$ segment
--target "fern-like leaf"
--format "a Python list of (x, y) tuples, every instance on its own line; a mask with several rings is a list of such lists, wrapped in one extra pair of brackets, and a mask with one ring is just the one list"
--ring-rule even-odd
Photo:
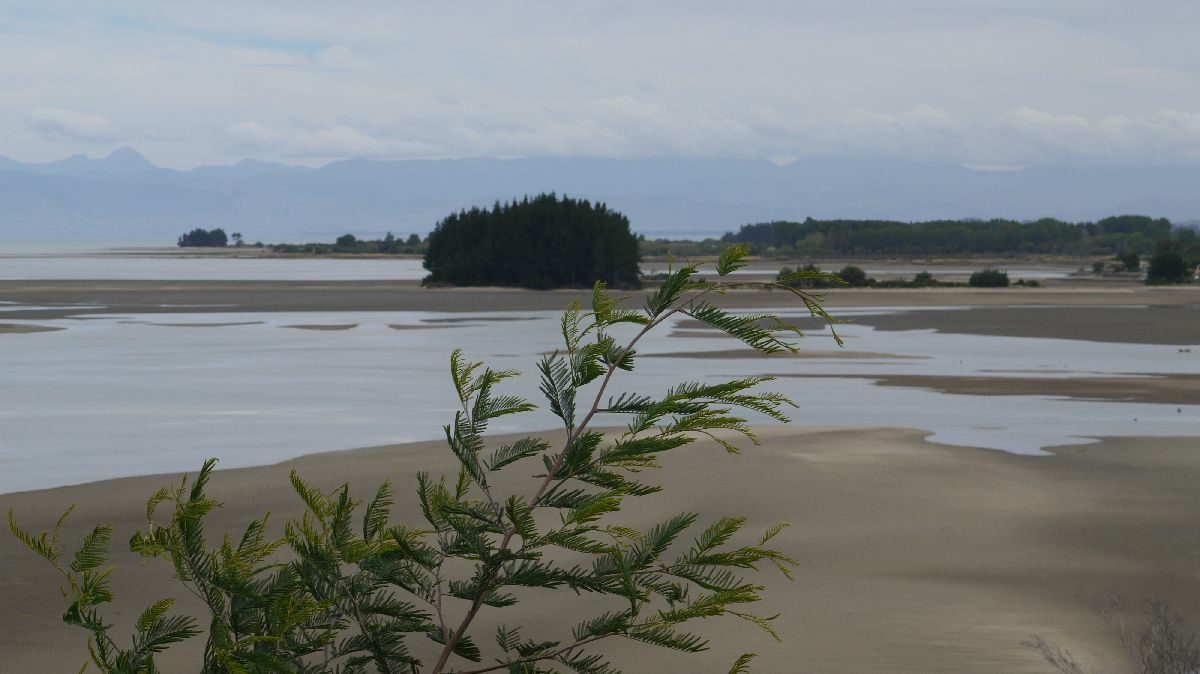
[(747, 265), (741, 260), (750, 254), (750, 244), (742, 242), (730, 245), (723, 250), (718, 260), (716, 268), (718, 275), (723, 277)]
[(729, 671), (728, 674), (750, 674), (750, 663), (757, 655), (753, 653), (745, 653), (740, 656)]

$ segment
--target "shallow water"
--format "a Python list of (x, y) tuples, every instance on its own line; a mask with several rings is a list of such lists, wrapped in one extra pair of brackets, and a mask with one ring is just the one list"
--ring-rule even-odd
[(234, 280), (283, 281), (296, 280), (329, 281), (378, 280), (421, 280), (428, 274), (419, 259), (368, 259), (270, 258), (197, 257), (178, 256), (162, 257), (120, 257), (91, 255), (71, 256), (55, 255), (0, 256), (0, 280)]
[[(36, 321), (63, 331), (0, 336), (0, 493), (129, 475), (196, 469), (208, 456), (220, 457), (222, 467), (262, 465), (307, 453), (440, 437), (456, 406), (446, 364), (451, 348), (462, 347), (470, 358), (527, 373), (509, 389), (537, 400), (536, 360), (557, 346), (558, 312), (463, 314), (404, 312), (336, 313), (229, 313), (105, 315)], [(840, 326), (847, 350), (886, 353), (909, 358), (757, 358), (735, 359), (645, 358), (638, 362), (637, 389), (649, 393), (663, 391), (687, 371), (709, 380), (759, 373), (810, 375), (780, 378), (769, 386), (790, 395), (802, 406), (792, 414), (795, 423), (828, 426), (888, 426), (928, 429), (936, 442), (1027, 453), (1104, 436), (1200, 435), (1200, 407), (1077, 400), (1048, 397), (951, 395), (923, 389), (882, 386), (845, 376), (900, 374), (1075, 377), (1138, 373), (1200, 373), (1200, 347), (1187, 354), (1172, 346), (941, 334), (926, 330), (877, 332), (866, 326)], [(666, 329), (651, 334), (640, 346), (643, 353), (732, 349), (740, 345), (726, 338), (670, 338)], [(556, 419), (541, 411), (502, 419), (491, 430), (509, 432), (554, 428)], [(810, 334), (800, 345), (805, 350), (835, 350), (827, 330)], [(349, 329), (324, 331), (288, 328), (295, 325), (355, 326)], [(615, 393), (631, 375), (617, 377)]]
[[(56, 254), (0, 254), (0, 280), (304, 280), (421, 280), (428, 274), (419, 259), (373, 258), (349, 259), (296, 258), (275, 258), (169, 255), (160, 256), (136, 255), (132, 256), (85, 254), (73, 255)], [(909, 268), (867, 265), (863, 268), (869, 276), (891, 277), (900, 276), (911, 277), (921, 271), (930, 270), (938, 277), (967, 277), (975, 268), (935, 266)], [(1054, 279), (1068, 277), (1074, 270), (1063, 266), (1046, 265), (1006, 269), (1012, 279)], [(738, 274), (775, 275), (781, 265), (756, 263), (734, 272)], [(642, 264), (643, 271), (650, 274), (667, 271), (668, 266), (660, 261)]]

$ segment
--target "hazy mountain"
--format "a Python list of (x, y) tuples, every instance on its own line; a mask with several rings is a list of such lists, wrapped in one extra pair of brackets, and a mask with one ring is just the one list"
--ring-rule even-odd
[(78, 155), (46, 164), (28, 164), (0, 158), (0, 231), (4, 241), (58, 241), (169, 244), (183, 231), (197, 226), (243, 232), (248, 241), (324, 240), (345, 232), (368, 236), (427, 232), (449, 211), (550, 190), (603, 202), (629, 215), (635, 230), (648, 235), (722, 233), (745, 223), (781, 219), (860, 217), (910, 220), (969, 217), (1094, 219), (1114, 214), (1139, 213), (1182, 221), (1200, 216), (1200, 168), (1090, 168), (1032, 167), (1015, 171), (976, 171), (958, 165), (810, 160), (779, 166), (763, 160), (689, 159), (590, 159), (558, 158), (371, 161), (345, 160), (314, 169), (246, 159), (231, 166), (203, 166), (184, 172), (156, 167), (131, 148), (121, 148), (101, 160)]

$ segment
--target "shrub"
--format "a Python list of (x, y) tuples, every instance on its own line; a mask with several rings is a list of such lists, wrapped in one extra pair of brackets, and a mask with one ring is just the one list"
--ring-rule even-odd
[[(816, 317), (829, 319), (815, 295), (778, 283), (726, 281), (749, 247), (733, 246), (716, 263), (718, 282), (694, 282), (695, 265), (674, 271), (647, 300), (644, 311), (626, 310), (597, 283), (589, 313), (573, 303), (561, 318), (562, 349), (540, 359), (541, 391), (563, 426), (559, 445), (531, 436), (487, 452), (483, 438), (490, 421), (534, 409), (534, 404), (496, 389), (517, 372), (496, 371), (453, 352), (449, 370), (460, 404), (444, 433), (461, 469), (449, 480), (418, 473), (416, 493), (425, 521), (418, 528), (389, 523), (393, 492), (386, 481), (362, 510), (346, 485), (325, 494), (292, 472), (292, 486), (307, 508), (302, 520), (287, 523), (283, 538), (269, 539), (264, 519), (249, 523), (242, 536), (210, 548), (204, 536), (204, 517), (220, 505), (205, 494), (216, 460), (207, 461), (196, 477), (153, 494), (147, 506), (148, 527), (129, 540), (132, 551), (169, 560), (185, 588), (203, 600), (210, 616), (170, 615), (172, 599), (159, 601), (140, 614), (129, 647), (119, 645), (101, 609), (113, 600), (105, 561), (112, 525), (96, 526), (67, 563), (58, 545), (64, 514), (52, 530), (32, 533), (20, 528), (10, 510), (8, 523), (15, 536), (59, 570), (69, 605), (63, 620), (87, 631), (92, 661), (106, 674), (156, 672), (155, 654), (208, 628), (208, 641), (198, 670), (210, 674), (239, 672), (320, 674), (378, 672), (551, 672), (559, 669), (598, 674), (614, 671), (592, 643), (621, 638), (691, 653), (706, 649), (706, 640), (686, 630), (699, 619), (740, 618), (771, 632), (770, 619), (749, 611), (765, 589), (746, 574), (768, 564), (788, 575), (793, 560), (768, 545), (784, 525), (771, 526), (749, 546), (731, 543), (745, 520), (730, 516), (705, 524), (686, 549), (676, 541), (699, 524), (696, 513), (676, 513), (648, 531), (634, 531), (613, 518), (626, 501), (660, 491), (647, 477), (660, 455), (707, 435), (733, 453), (739, 438), (758, 443), (738, 409), (786, 421), (782, 410), (793, 403), (780, 394), (755, 390), (772, 377), (751, 377), (718, 383), (684, 382), (659, 395), (609, 392), (617, 374), (633, 370), (639, 339), (677, 313), (719, 328), (761, 352), (796, 351), (782, 336), (799, 333), (771, 314), (732, 315), (707, 301), (736, 286), (788, 289)], [(532, 599), (522, 588), (570, 590), (605, 599), (592, 618), (580, 622), (567, 634), (527, 635), (511, 623), (500, 626), (490, 654), (499, 665), (450, 665), (451, 658), (481, 663), (485, 647), (474, 626), (477, 615)], [(503, 493), (498, 472), (519, 467), (531, 472), (528, 493)], [(602, 416), (628, 419), (626, 430), (606, 436), (591, 427)], [(431, 640), (431, 665), (420, 658), (419, 647)], [(733, 671), (746, 672), (751, 653), (736, 661)]]
[(852, 287), (861, 287), (869, 285), (869, 280), (864, 270), (854, 265), (845, 265), (838, 273), (842, 280), (848, 285)]
[(1118, 256), (1117, 259), (1123, 266), (1126, 271), (1137, 272), (1140, 267), (1140, 260), (1139, 255), (1135, 252), (1128, 252)]
[[(1200, 671), (1200, 636), (1190, 630), (1184, 618), (1173, 610), (1163, 601), (1149, 602), (1140, 621), (1127, 617), (1119, 600), (1114, 600), (1099, 610), (1100, 617), (1135, 665), (1137, 674), (1193, 674)], [(1035, 636), (1022, 644), (1038, 651), (1052, 668), (1063, 674), (1084, 674), (1085, 671), (1071, 653), (1040, 636)]]
[(1155, 253), (1150, 259), (1146, 279), (1147, 284), (1155, 285), (1185, 283), (1189, 280), (1189, 267), (1181, 254), (1168, 250)]
[(968, 281), (968, 285), (972, 287), (1005, 287), (1009, 286), (1009, 280), (1007, 272), (988, 268), (972, 273)]
[(916, 287), (928, 287), (936, 285), (937, 282), (931, 273), (923, 270), (914, 276), (912, 284)]

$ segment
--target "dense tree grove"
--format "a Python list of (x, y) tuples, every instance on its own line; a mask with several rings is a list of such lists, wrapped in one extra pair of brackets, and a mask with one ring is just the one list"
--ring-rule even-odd
[(984, 269), (972, 273), (968, 281), (969, 287), (1008, 287), (1010, 284), (1010, 280), (1006, 271), (994, 269)]
[(810, 218), (802, 222), (781, 221), (744, 225), (738, 232), (725, 234), (723, 241), (749, 241), (755, 253), (797, 253), (815, 255), (855, 254), (859, 255), (1036, 253), (1051, 254), (1101, 254), (1150, 253), (1158, 241), (1172, 234), (1172, 224), (1167, 220), (1134, 215), (1122, 215), (1087, 223), (1073, 223), (1047, 218), (1031, 222), (1008, 220), (943, 220), (911, 223), (895, 221), (855, 220), (815, 220)]
[(450, 215), (436, 225), (429, 237), (424, 266), (430, 273), (425, 284), (445, 284), (465, 286), (499, 285), (541, 289), (559, 287), (584, 287), (599, 279), (611, 287), (632, 288), (639, 286), (638, 243), (625, 216), (601, 204), (548, 194), (504, 204), (496, 203), (491, 210), (475, 208)]
[[(197, 228), (189, 232), (180, 236), (177, 241), (178, 247), (225, 247), (228, 242), (228, 238), (223, 229), (219, 228), (211, 230), (205, 230), (201, 228)], [(240, 233), (238, 236), (240, 241)]]
[(1187, 231), (1192, 235), (1171, 239), (1164, 239), (1160, 241), (1154, 254), (1149, 261), (1145, 282), (1152, 285), (1186, 283), (1192, 279), (1196, 269), (1200, 267), (1200, 242), (1192, 230)]

